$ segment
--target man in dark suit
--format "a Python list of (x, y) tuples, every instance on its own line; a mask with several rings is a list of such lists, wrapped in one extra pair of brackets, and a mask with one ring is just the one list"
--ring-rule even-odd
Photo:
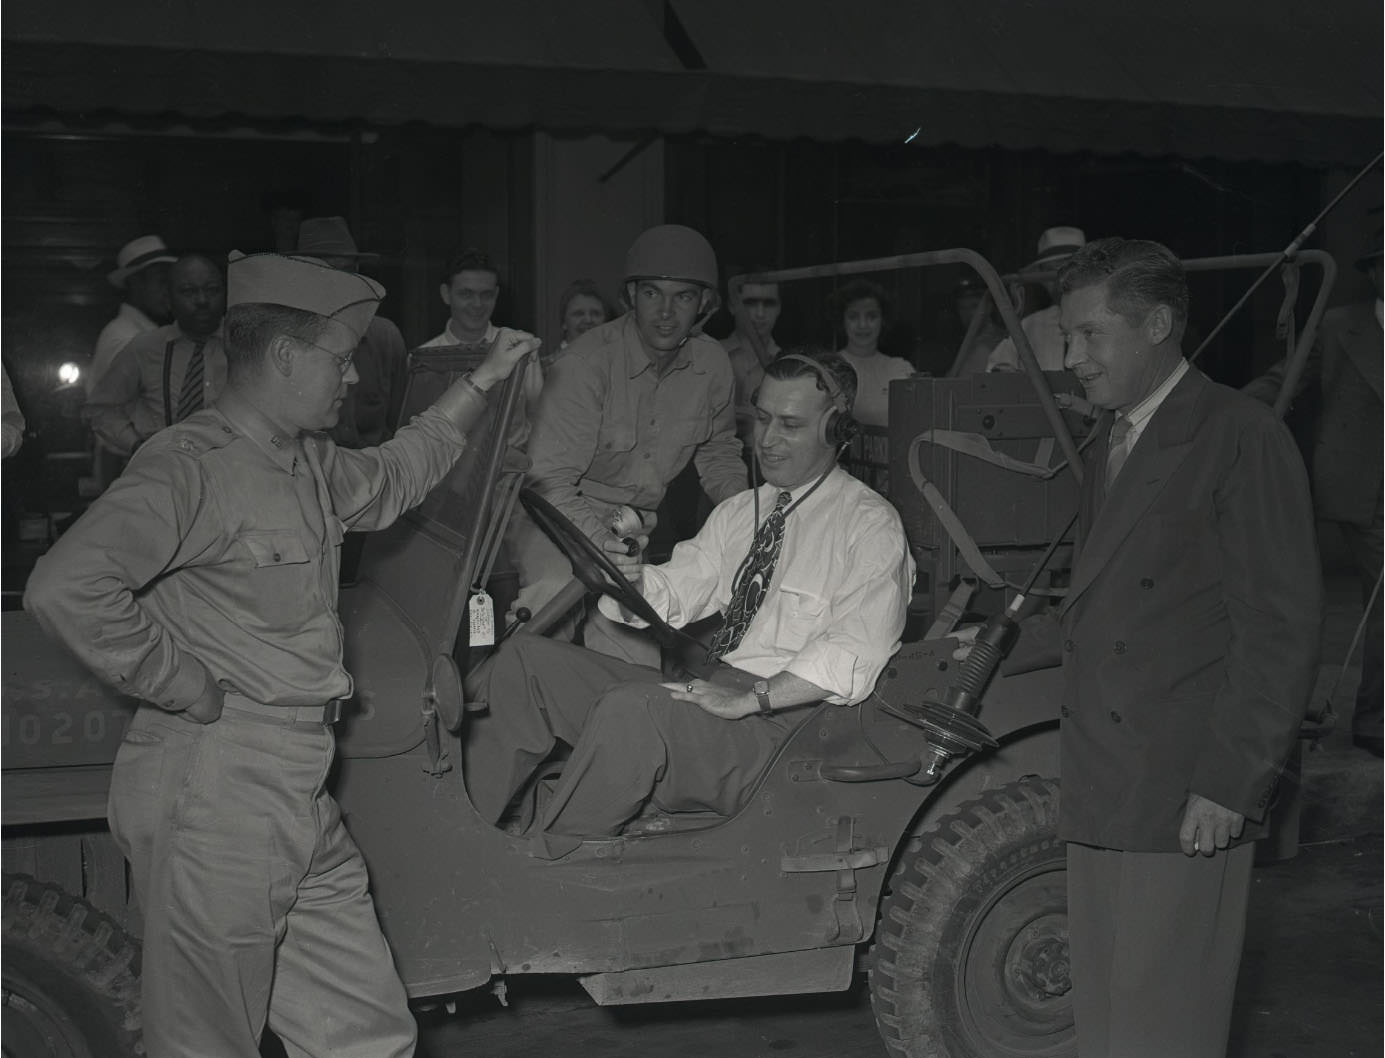
[(1115, 413), (1104, 437), (1087, 451), (1077, 554), (1068, 593), (1059, 611), (1065, 680), (1061, 744), (1063, 795), (1059, 833), (1068, 843), (1069, 916), (1074, 1006), (1082, 1058), (1220, 1058), (1225, 1050), (1242, 943), (1254, 839), (1261, 835), (1280, 769), (1297, 735), (1316, 669), (1321, 592), (1313, 519), (1302, 462), (1287, 430), (1264, 405), (1207, 379), (1182, 358), (1189, 297), (1181, 264), (1167, 248), (1151, 242), (1106, 238), (1082, 248), (1060, 271), (1061, 327), (1067, 341), (1066, 366), (1077, 374), (1092, 404)]
[[(1337, 523), (1350, 549), (1362, 589), (1363, 604), (1370, 607), (1363, 635), (1362, 677), (1358, 688), (1352, 722), (1353, 742), (1379, 756), (1385, 746), (1382, 727), (1382, 610), (1380, 597), (1370, 602), (1382, 569), (1382, 430), (1382, 253), (1378, 234), (1374, 249), (1355, 263), (1371, 280), (1375, 299), (1331, 309), (1323, 318), (1319, 334), (1293, 393), (1295, 397), (1315, 379), (1321, 386), (1321, 416), (1312, 458), (1312, 476), (1315, 506), (1320, 519)], [(1287, 365), (1283, 361), (1245, 387), (1245, 392), (1273, 404), (1282, 385)]]

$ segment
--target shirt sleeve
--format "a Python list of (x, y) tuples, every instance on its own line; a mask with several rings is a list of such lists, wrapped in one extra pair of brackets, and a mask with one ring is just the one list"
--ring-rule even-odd
[(107, 446), (119, 455), (129, 455), (139, 446), (141, 439), (133, 421), (133, 409), (140, 391), (139, 342), (131, 341), (117, 354), (109, 367), (93, 387), (83, 411), (83, 416), (90, 424), (94, 432)]
[(825, 630), (807, 643), (785, 666), (785, 670), (829, 692), (826, 700), (838, 704), (855, 704), (870, 695), (886, 663), (898, 648), (907, 615), (907, 604), (912, 593), (913, 565), (901, 529), (882, 514), (853, 536), (849, 553), (838, 557), (850, 565), (838, 591), (830, 600)]
[(195, 562), (216, 549), (215, 526), (221, 523), (213, 494), (206, 489), (197, 460), (162, 449), (137, 453), (127, 469), (37, 563), (28, 581), (23, 605), (47, 632), (65, 644), (97, 676), (121, 692), (171, 711), (181, 711), (201, 698), (211, 677), (206, 667), (139, 603), (139, 593), (158, 577)]
[(579, 481), (590, 468), (595, 457), (603, 411), (604, 384), (599, 371), (583, 357), (568, 354), (555, 359), (551, 364), (542, 391), (529, 444), (531, 467), (530, 475), (536, 490), (587, 535), (595, 537), (605, 530), (601, 518), (579, 491)]
[(479, 420), (486, 408), (486, 401), (464, 383), (459, 381), (388, 441), (376, 447), (359, 450), (343, 449), (326, 440), (321, 460), (335, 512), (350, 529), (378, 530), (392, 524), (401, 514), (420, 503), (455, 464), (466, 444), (468, 430)]
[(743, 446), (736, 432), (735, 384), (729, 363), (723, 356), (710, 396), (710, 411), (712, 419), (711, 436), (696, 449), (694, 460), (703, 489), (715, 505), (735, 495), (748, 489), (746, 465), (741, 456)]
[[(642, 595), (666, 622), (677, 629), (721, 611), (729, 600), (729, 582), (724, 581), (723, 563), (726, 544), (726, 511), (718, 507), (694, 538), (676, 544), (668, 561), (660, 566), (645, 566), (643, 572)], [(624, 616), (613, 599), (603, 595), (597, 606), (610, 619), (636, 627), (647, 626), (642, 619)]]

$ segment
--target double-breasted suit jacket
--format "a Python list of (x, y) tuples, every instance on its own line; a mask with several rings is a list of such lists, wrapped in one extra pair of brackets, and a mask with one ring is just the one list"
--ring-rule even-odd
[(1259, 834), (1254, 824), (1265, 819), (1278, 774), (1297, 734), (1315, 677), (1322, 592), (1313, 520), (1303, 463), (1288, 431), (1263, 404), (1189, 369), (1153, 414), (1108, 493), (1104, 485), (1105, 443), (1091, 446), (1081, 500), (1078, 546), (1070, 587), (1058, 615), (1066, 691), (1061, 728), (1062, 806), (1059, 835), (1068, 840), (1129, 851), (1175, 852), (1188, 795), (1194, 792), (1248, 817), (1243, 842)]

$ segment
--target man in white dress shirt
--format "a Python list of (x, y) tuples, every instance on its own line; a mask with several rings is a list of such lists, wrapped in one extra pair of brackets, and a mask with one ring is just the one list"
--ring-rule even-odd
[(98, 337), (84, 381), (88, 394), (128, 342), (137, 335), (153, 330), (169, 321), (172, 312), (167, 274), (176, 257), (158, 235), (147, 235), (131, 240), (122, 247), (116, 257), (117, 267), (107, 275), (107, 282), (122, 292), (122, 303), (115, 317), (106, 324)]
[[(722, 611), (728, 619), (713, 641), (712, 656), (741, 671), (739, 678), (662, 683), (660, 673), (560, 642), (522, 634), (511, 639), (473, 681), (471, 697), (487, 700), (493, 707), (469, 727), (465, 772), (473, 801), (484, 818), (494, 823), (559, 738), (574, 748), (538, 825), (536, 852), (556, 857), (576, 847), (582, 837), (616, 836), (650, 799), (664, 811), (711, 810), (730, 817), (807, 706), (823, 701), (850, 707), (870, 694), (904, 627), (914, 570), (898, 515), (886, 500), (836, 466), (854, 396), (855, 373), (838, 355), (786, 353), (768, 366), (756, 402), (755, 450), (765, 483), (720, 503), (696, 537), (678, 544), (663, 566), (643, 566), (612, 556), (657, 613), (676, 628)], [(601, 599), (603, 614), (629, 624), (641, 623), (608, 598)]]

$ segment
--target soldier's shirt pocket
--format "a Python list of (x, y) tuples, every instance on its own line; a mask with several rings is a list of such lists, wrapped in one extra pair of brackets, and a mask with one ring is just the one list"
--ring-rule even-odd
[(243, 533), (241, 539), (251, 556), (254, 566), (258, 569), (303, 564), (309, 561), (308, 549), (297, 530), (259, 530)]

